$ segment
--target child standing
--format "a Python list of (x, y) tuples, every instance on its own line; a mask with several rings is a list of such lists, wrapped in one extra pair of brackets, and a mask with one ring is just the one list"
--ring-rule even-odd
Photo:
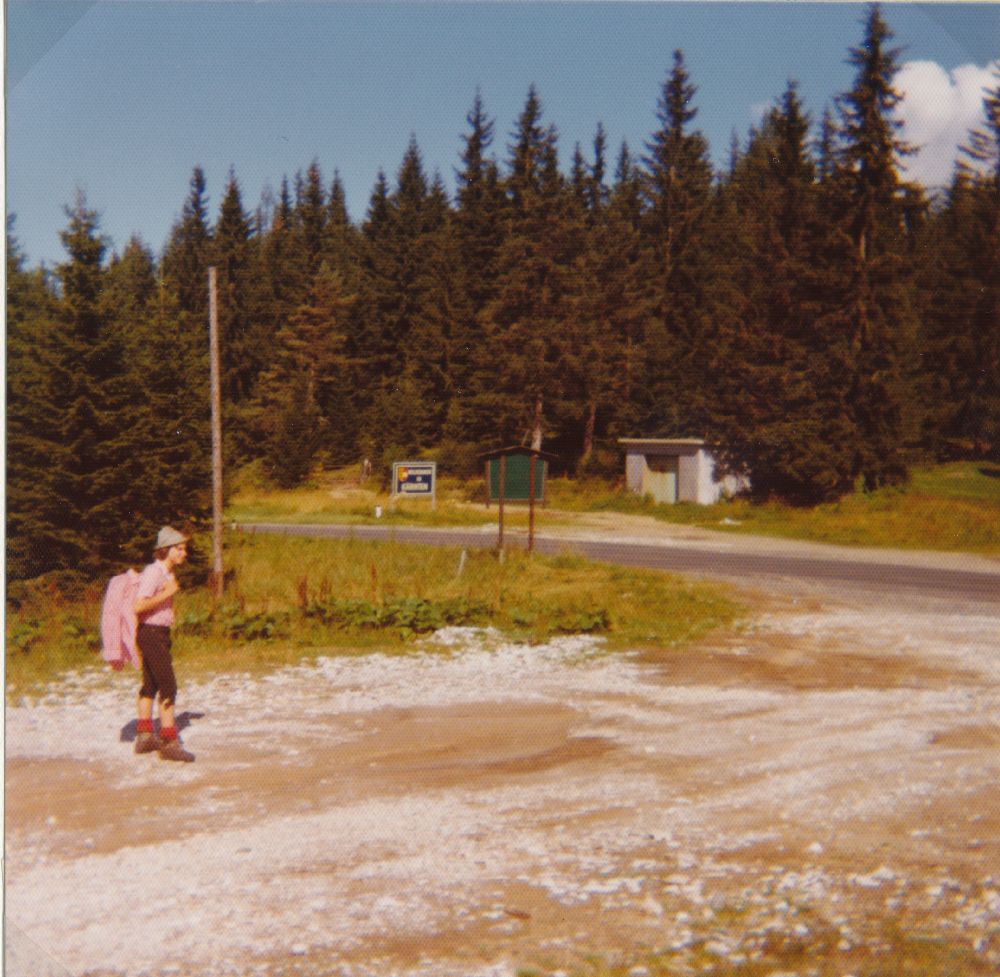
[[(154, 553), (154, 561), (143, 570), (139, 578), (135, 608), (138, 624), (136, 639), (141, 655), (143, 679), (138, 701), (138, 733), (135, 746), (135, 753), (159, 752), (161, 759), (191, 763), (196, 757), (183, 748), (178, 738), (174, 713), (174, 705), (177, 689), (171, 653), (171, 628), (174, 622), (173, 597), (180, 588), (173, 570), (185, 562), (189, 537), (166, 525), (158, 533)], [(154, 700), (159, 696), (160, 736), (156, 736), (152, 718)]]

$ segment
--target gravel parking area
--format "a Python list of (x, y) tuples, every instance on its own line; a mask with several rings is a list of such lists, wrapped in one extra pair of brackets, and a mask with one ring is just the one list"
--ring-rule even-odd
[(879, 963), (925, 953), (929, 974), (993, 974), (1000, 963), (1000, 607), (932, 606), (829, 593), (790, 593), (763, 601), (747, 628), (682, 651), (607, 655), (598, 639), (569, 638), (536, 648), (510, 644), (488, 631), (442, 631), (412, 656), (330, 657), (255, 679), (231, 673), (200, 683), (182, 681), (178, 708), (195, 764), (171, 764), (132, 753), (134, 676), (89, 671), (6, 711), (6, 960), (9, 977), (224, 975), (455, 975), (580, 974), (861, 975), (880, 973)]

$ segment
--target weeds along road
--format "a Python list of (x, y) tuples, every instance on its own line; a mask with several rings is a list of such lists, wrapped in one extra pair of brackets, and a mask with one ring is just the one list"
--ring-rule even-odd
[[(814, 586), (881, 596), (895, 594), (980, 604), (1000, 604), (1000, 561), (975, 555), (859, 549), (770, 538), (728, 535), (621, 516), (597, 526), (583, 517), (579, 531), (562, 527), (554, 533), (547, 531), (535, 534), (535, 551), (548, 554), (570, 551), (598, 561), (710, 577), (763, 587)], [(394, 526), (296, 525), (273, 523), (239, 523), (234, 526), (241, 531), (315, 537), (391, 540), (404, 543), (475, 548), (496, 546), (497, 528), (467, 529), (408, 528)], [(527, 541), (525, 532), (505, 532), (505, 546), (524, 547)], [(640, 536), (617, 533), (612, 521), (636, 532)]]

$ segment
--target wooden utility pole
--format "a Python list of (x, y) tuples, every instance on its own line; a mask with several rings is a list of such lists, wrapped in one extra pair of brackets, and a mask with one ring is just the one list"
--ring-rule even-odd
[(211, 580), (212, 591), (215, 598), (220, 598), (223, 592), (224, 578), (222, 536), (223, 478), (221, 409), (221, 378), (220, 374), (217, 293), (217, 269), (213, 266), (208, 269), (209, 283), (210, 370), (213, 494), (213, 568)]

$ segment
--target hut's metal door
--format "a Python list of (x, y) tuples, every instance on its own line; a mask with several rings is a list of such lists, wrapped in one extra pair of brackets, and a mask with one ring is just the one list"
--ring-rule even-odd
[(677, 497), (679, 458), (675, 455), (660, 455), (656, 456), (647, 456), (647, 462), (643, 480), (643, 495), (649, 494), (657, 503), (672, 504), (677, 503)]

